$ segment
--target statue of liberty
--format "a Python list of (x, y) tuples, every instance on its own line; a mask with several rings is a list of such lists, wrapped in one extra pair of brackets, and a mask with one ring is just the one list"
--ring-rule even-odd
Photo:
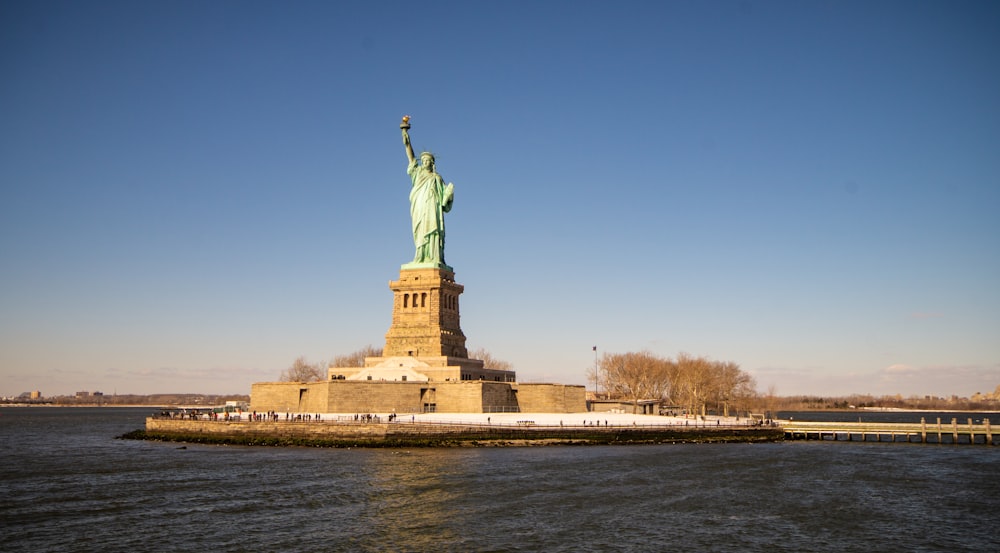
[(452, 183), (445, 184), (444, 179), (435, 171), (435, 157), (429, 152), (422, 152), (418, 161), (415, 155), (409, 137), (409, 116), (404, 116), (401, 126), (402, 136), (409, 163), (407, 173), (411, 177), (412, 185), (409, 197), (411, 206), (412, 230), (415, 247), (415, 255), (413, 261), (402, 268), (441, 268), (452, 270), (445, 263), (444, 253), (445, 235), (444, 213), (449, 212), (453, 203), (454, 187)]

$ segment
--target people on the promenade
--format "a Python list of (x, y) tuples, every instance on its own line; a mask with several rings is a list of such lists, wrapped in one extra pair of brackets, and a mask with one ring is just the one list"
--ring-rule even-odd
[[(394, 412), (382, 414), (372, 413), (337, 414), (309, 413), (297, 413), (293, 411), (227, 411), (202, 408), (198, 409), (184, 409), (162, 410), (155, 413), (153, 417), (224, 422), (229, 424), (248, 421), (252, 423), (265, 422), (277, 423), (282, 420), (296, 424), (311, 423), (334, 424), (354, 423), (359, 424), (379, 424), (383, 422), (396, 423), (401, 422), (400, 415)], [(616, 427), (633, 426), (655, 427), (662, 426), (697, 428), (710, 427), (713, 419), (718, 430), (722, 430), (723, 422), (728, 427), (738, 426), (749, 427), (768, 427), (777, 426), (777, 422), (766, 417), (741, 416), (724, 417), (719, 415), (690, 413), (679, 416), (645, 417), (623, 417), (611, 415), (604, 419), (576, 418), (571, 415), (569, 419), (553, 417), (546, 421), (538, 420), (539, 425), (549, 425), (557, 428), (569, 426), (600, 427), (610, 428), (613, 419)], [(516, 420), (499, 415), (496, 425), (501, 427), (514, 425)], [(494, 425), (492, 413), (482, 413), (481, 418), (469, 419), (481, 423), (485, 420), (486, 425)], [(427, 423), (446, 422), (430, 416)], [(415, 411), (411, 411), (410, 422), (415, 423)], [(457, 415), (455, 420), (466, 420)], [(516, 421), (520, 424), (527, 421)]]

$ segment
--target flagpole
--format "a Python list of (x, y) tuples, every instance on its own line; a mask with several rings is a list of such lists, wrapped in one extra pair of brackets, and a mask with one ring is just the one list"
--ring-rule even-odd
[(598, 362), (597, 345), (593, 346), (594, 358), (594, 365), (595, 387), (595, 399), (599, 399), (599, 380), (600, 378), (598, 366)]

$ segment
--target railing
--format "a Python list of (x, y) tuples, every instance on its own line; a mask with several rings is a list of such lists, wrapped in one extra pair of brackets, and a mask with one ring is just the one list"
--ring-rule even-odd
[[(584, 423), (540, 423), (531, 418), (530, 414), (525, 414), (525, 418), (516, 420), (498, 421), (489, 420), (485, 421), (478, 420), (474, 421), (457, 419), (415, 420), (416, 424), (428, 426), (455, 426), (489, 428), (502, 427), (512, 428), (527, 427), (550, 430), (557, 429), (620, 429), (677, 430), (691, 429), (696, 430), (765, 428), (772, 427), (777, 428), (778, 425), (764, 425), (750, 421), (735, 423), (722, 423), (716, 424), (711, 421), (672, 421), (668, 423), (616, 423), (612, 421), (596, 420)], [(401, 416), (396, 422), (406, 424), (412, 424), (410, 418)]]
[(483, 406), (483, 413), (519, 413), (520, 411), (519, 406), (501, 405), (494, 406)]

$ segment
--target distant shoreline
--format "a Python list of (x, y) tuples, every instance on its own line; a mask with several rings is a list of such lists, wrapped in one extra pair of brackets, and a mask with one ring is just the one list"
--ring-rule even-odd
[(872, 413), (935, 413), (1000, 413), (1000, 409), (927, 409), (879, 407), (862, 407), (853, 409), (847, 408), (831, 408), (827, 409), (821, 408), (797, 409), (779, 409), (775, 411), (776, 413), (791, 412), (817, 412)]
[[(1000, 409), (928, 409), (881, 407), (861, 407), (857, 408), (811, 408), (789, 409), (776, 409), (775, 413), (789, 412), (860, 413), (969, 413), (1000, 413)], [(25, 408), (58, 408), (62, 407), (69, 408), (146, 408), (167, 410), (194, 409), (210, 409), (218, 405), (205, 405), (199, 404), (183, 405), (159, 403), (155, 404), (65, 404), (43, 403), (0, 403), (0, 408), (10, 407)], [(601, 412), (590, 412), (596, 417), (602, 416)]]
[(140, 408), (163, 409), (209, 409), (215, 406), (197, 405), (182, 405), (160, 404), (105, 404), (101, 405), (97, 404), (53, 404), (49, 403), (39, 404), (13, 403), (0, 403), (0, 408), (8, 407), (27, 408)]

